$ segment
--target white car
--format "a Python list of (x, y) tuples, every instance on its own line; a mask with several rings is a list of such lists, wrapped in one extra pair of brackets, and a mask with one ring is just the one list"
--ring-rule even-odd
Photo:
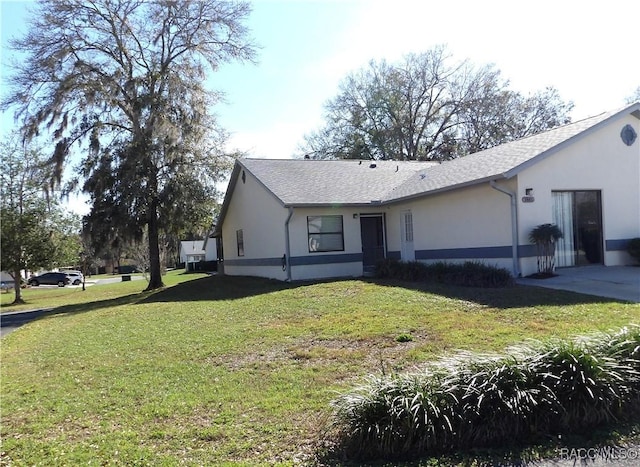
[(62, 272), (66, 273), (69, 277), (72, 285), (78, 285), (82, 283), (84, 279), (83, 275), (80, 271), (74, 270), (66, 270)]

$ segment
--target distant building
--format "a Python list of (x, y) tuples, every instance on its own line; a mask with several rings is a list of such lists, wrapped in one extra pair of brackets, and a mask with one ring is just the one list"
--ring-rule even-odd
[[(203, 270), (201, 263), (217, 262), (217, 255), (216, 242), (209, 238), (209, 241), (203, 240), (197, 240), (181, 241), (180, 246), (180, 263), (185, 263), (185, 270), (190, 271)], [(213, 268), (205, 268), (209, 270)]]

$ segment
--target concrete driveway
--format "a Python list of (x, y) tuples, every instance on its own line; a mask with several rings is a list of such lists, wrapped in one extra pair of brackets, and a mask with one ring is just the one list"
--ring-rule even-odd
[(517, 280), (518, 284), (571, 291), (585, 294), (611, 298), (631, 302), (640, 303), (640, 267), (628, 266), (612, 266), (608, 267), (599, 265), (568, 268), (561, 268), (556, 270), (557, 276), (546, 279), (540, 279), (522, 278)]

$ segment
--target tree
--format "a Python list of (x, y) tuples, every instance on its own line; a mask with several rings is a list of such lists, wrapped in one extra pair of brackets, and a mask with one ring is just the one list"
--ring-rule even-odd
[(220, 141), (226, 136), (209, 113), (219, 96), (204, 86), (207, 73), (226, 61), (252, 59), (254, 52), (243, 23), (251, 8), (244, 2), (172, 0), (149, 2), (142, 0), (63, 0), (41, 0), (31, 20), (28, 35), (12, 43), (14, 48), (25, 53), (26, 57), (11, 77), (12, 91), (4, 106), (15, 106), (27, 136), (37, 135), (43, 128), (50, 128), (56, 144), (52, 157), (57, 182), (61, 181), (63, 166), (75, 146), (86, 149), (75, 183), (92, 196), (93, 208), (89, 219), (102, 223), (109, 222), (120, 236), (140, 238), (144, 227), (148, 229), (150, 268), (149, 290), (162, 286), (158, 238), (162, 229), (174, 230), (186, 221), (198, 201), (211, 197), (213, 183), (221, 178), (228, 165), (220, 151)]
[(2, 161), (0, 165), (0, 213), (2, 264), (2, 269), (7, 271), (13, 278), (15, 294), (14, 303), (25, 303), (20, 292), (21, 271), (33, 270), (50, 265), (54, 257), (55, 248), (50, 227), (47, 223), (47, 188), (51, 173), (43, 164), (45, 159), (37, 149), (20, 143), (18, 134), (11, 134), (0, 146)]
[(627, 103), (630, 104), (637, 102), (640, 102), (640, 87), (639, 85), (636, 89), (626, 100)]
[(489, 89), (482, 89), (475, 93), (463, 106), (459, 118), (459, 156), (469, 154), (544, 131), (557, 126), (569, 123), (568, 113), (573, 108), (573, 104), (563, 102), (555, 88), (547, 88), (530, 96), (525, 97), (518, 93), (507, 89), (495, 82)]
[(563, 103), (553, 88), (525, 97), (508, 89), (508, 83), (492, 65), (476, 67), (468, 61), (454, 62), (444, 47), (440, 46), (421, 54), (408, 54), (400, 63), (392, 64), (384, 60), (370, 62), (368, 66), (350, 75), (341, 83), (337, 97), (327, 103), (325, 109), (326, 125), (318, 131), (306, 136), (301, 151), (316, 158), (430, 160), (444, 160), (454, 158), (546, 129), (569, 121), (567, 114), (573, 105)]
[(58, 203), (52, 200), (47, 218), (54, 248), (54, 252), (52, 260), (52, 266), (59, 267), (78, 266), (80, 263), (80, 255), (83, 249), (81, 236), (82, 226), (82, 221), (81, 216), (75, 213), (67, 211), (61, 208)]

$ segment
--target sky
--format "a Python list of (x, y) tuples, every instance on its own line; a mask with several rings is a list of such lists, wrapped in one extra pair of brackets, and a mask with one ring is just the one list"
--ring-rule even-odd
[[(511, 89), (526, 95), (551, 86), (556, 88), (563, 100), (573, 102), (572, 120), (577, 120), (622, 106), (640, 85), (640, 63), (638, 59), (640, 0), (614, 0), (589, 2), (569, 0), (506, 1), (496, 0), (254, 0), (247, 24), (254, 42), (259, 45), (257, 63), (226, 63), (208, 79), (211, 87), (224, 92), (225, 101), (212, 109), (222, 126), (231, 133), (228, 150), (238, 149), (258, 158), (290, 158), (295, 154), (305, 135), (321, 127), (323, 120), (323, 105), (337, 94), (340, 81), (372, 60), (398, 61), (405, 54), (423, 52), (444, 44), (455, 60), (467, 59), (477, 65), (493, 64), (511, 84)], [(25, 33), (29, 2), (0, 0), (0, 33), (1, 39), (0, 76), (4, 93), (8, 61), (13, 54), (8, 48), (8, 39)], [(2, 135), (13, 126), (11, 118), (2, 114)]]

